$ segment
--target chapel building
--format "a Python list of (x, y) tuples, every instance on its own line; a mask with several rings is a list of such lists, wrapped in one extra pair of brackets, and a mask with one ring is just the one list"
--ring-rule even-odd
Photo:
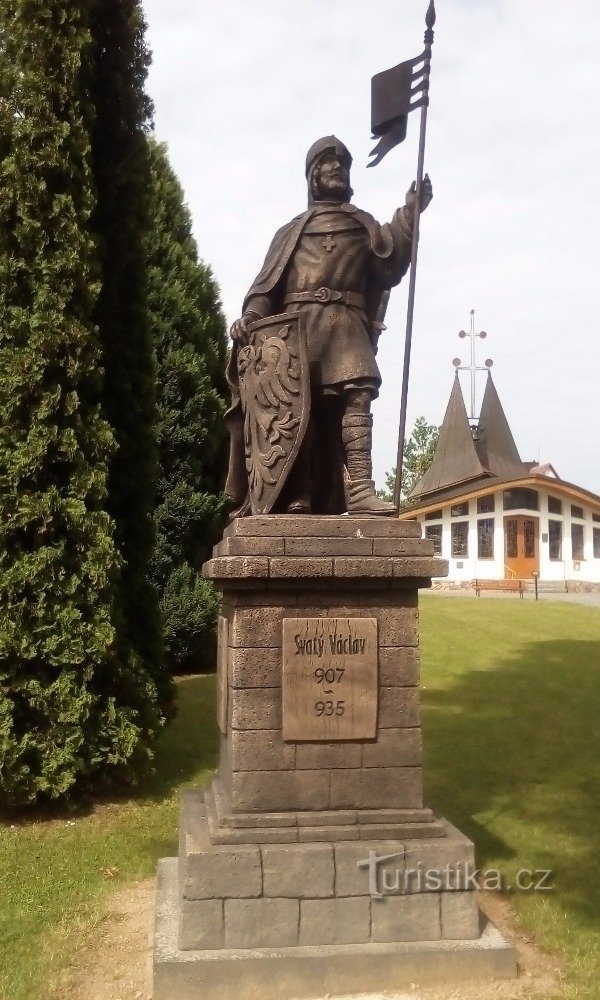
[(560, 478), (552, 465), (522, 462), (489, 370), (479, 420), (469, 422), (459, 379), (456, 374), (432, 463), (409, 497), (410, 507), (401, 512), (401, 519), (420, 521), (424, 536), (433, 540), (435, 554), (449, 560), (449, 573), (446, 581), (438, 581), (439, 586), (475, 586), (476, 581), (523, 581), (523, 586), (533, 583), (535, 573), (543, 588), (561, 590), (600, 590), (600, 496)]

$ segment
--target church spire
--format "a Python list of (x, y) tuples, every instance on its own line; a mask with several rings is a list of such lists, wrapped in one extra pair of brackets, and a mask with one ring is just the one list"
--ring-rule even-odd
[(476, 372), (489, 371), (493, 365), (493, 361), (489, 358), (485, 360), (485, 366), (477, 365), (476, 360), (475, 342), (477, 338), (483, 339), (487, 338), (487, 333), (483, 330), (476, 333), (474, 317), (475, 315), (475, 309), (470, 309), (470, 331), (461, 330), (458, 335), (461, 339), (469, 337), (471, 343), (470, 350), (471, 359), (469, 365), (463, 364), (460, 358), (453, 358), (453, 364), (457, 370), (470, 372), (471, 391), (470, 402), (470, 411), (469, 420), (474, 423), (476, 422), (475, 408), (476, 388)]
[(523, 475), (524, 469), (511, 431), (490, 372), (489, 371), (478, 424), (476, 448), (481, 461), (490, 475), (504, 479), (516, 478)]
[[(471, 338), (471, 365), (463, 365), (459, 357), (452, 360), (456, 370), (454, 382), (431, 466), (417, 484), (410, 496), (410, 501), (417, 501), (443, 490), (468, 484), (481, 484), (490, 479), (508, 480), (522, 477), (526, 470), (521, 460), (491, 375), (492, 360), (486, 358), (485, 367), (477, 365), (475, 359), (475, 338), (486, 338), (485, 332), (476, 333), (474, 326), (474, 310), (471, 310), (471, 333), (460, 332), (459, 336)], [(487, 371), (486, 385), (478, 422), (475, 416), (475, 378), (478, 371)], [(459, 370), (469, 371), (471, 378), (471, 418), (467, 413), (458, 375)]]
[(432, 463), (411, 494), (411, 500), (433, 492), (477, 478), (486, 474), (476, 451), (457, 371)]

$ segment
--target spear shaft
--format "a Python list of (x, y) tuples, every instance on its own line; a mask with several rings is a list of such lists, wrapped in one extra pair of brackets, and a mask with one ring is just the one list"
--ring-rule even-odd
[(426, 135), (430, 71), (432, 47), (434, 36), (435, 13), (434, 2), (430, 0), (426, 16), (426, 28), (424, 40), (424, 102), (421, 108), (420, 133), (416, 183), (416, 201), (413, 230), (407, 314), (401, 398), (394, 498), (395, 505), (399, 510), (402, 484), (404, 444), (405, 442), (408, 390), (412, 341), (412, 337), (420, 220), (420, 211)]

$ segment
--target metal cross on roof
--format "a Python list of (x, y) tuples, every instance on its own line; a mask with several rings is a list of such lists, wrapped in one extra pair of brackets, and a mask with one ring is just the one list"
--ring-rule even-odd
[(469, 371), (471, 375), (471, 396), (470, 421), (477, 421), (475, 410), (476, 372), (481, 371), (489, 371), (493, 365), (493, 360), (489, 358), (485, 360), (484, 366), (476, 365), (475, 350), (475, 338), (485, 339), (487, 335), (486, 331), (475, 332), (474, 321), (475, 310), (471, 308), (470, 315), (470, 331), (468, 332), (461, 330), (458, 335), (461, 339), (469, 337), (471, 341), (471, 361), (470, 365), (463, 365), (461, 359), (456, 357), (453, 360), (453, 364), (457, 371)]

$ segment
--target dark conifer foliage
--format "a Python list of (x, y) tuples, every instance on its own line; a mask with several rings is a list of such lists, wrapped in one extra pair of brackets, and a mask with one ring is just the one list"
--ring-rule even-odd
[(0, 803), (18, 805), (73, 796), (108, 783), (134, 783), (149, 765), (170, 699), (170, 684), (161, 674), (155, 597), (144, 579), (153, 539), (152, 352), (145, 313), (143, 240), (149, 172), (146, 133), (150, 110), (142, 89), (147, 61), (138, 4), (103, 0), (2, 0), (0, 7)]
[(148, 576), (154, 541), (153, 515), (158, 471), (154, 432), (155, 409), (153, 356), (146, 301), (146, 273), (144, 239), (149, 219), (150, 168), (147, 136), (151, 127), (152, 107), (144, 89), (150, 57), (144, 41), (144, 20), (138, 0), (92, 0), (90, 25), (92, 38), (90, 89), (95, 115), (92, 131), (92, 162), (98, 202), (91, 221), (99, 239), (101, 288), (95, 313), (100, 335), (104, 372), (103, 410), (116, 438), (117, 450), (110, 464), (108, 509), (116, 524), (116, 542), (123, 562), (119, 603), (122, 613), (118, 637), (125, 647), (132, 646), (159, 687), (162, 705), (167, 708), (172, 693), (163, 668), (157, 594)]
[(156, 361), (157, 381), (157, 436), (160, 471), (157, 508), (155, 516), (157, 535), (153, 574), (159, 593), (167, 663), (175, 670), (207, 668), (214, 658), (217, 599), (212, 586), (200, 578), (199, 570), (223, 527), (225, 504), (221, 490), (224, 472), (225, 430), (223, 419), (227, 389), (224, 373), (226, 362), (226, 330), (218, 290), (209, 268), (199, 260), (190, 217), (179, 182), (170, 165), (165, 145), (151, 141), (151, 213), (147, 240), (148, 302)]
[(106, 508), (108, 466), (115, 456), (114, 437), (99, 408), (101, 389), (101, 350), (93, 316), (106, 314), (97, 307), (101, 276), (90, 222), (96, 206), (89, 135), (94, 115), (88, 84), (93, 55), (86, 19), (90, 4), (73, 0), (3, 0), (0, 9), (0, 803), (23, 804), (62, 797), (111, 779), (134, 780), (151, 758), (154, 739), (163, 722), (156, 684), (128, 643), (118, 639), (118, 611), (115, 598), (121, 567), (113, 524)]

